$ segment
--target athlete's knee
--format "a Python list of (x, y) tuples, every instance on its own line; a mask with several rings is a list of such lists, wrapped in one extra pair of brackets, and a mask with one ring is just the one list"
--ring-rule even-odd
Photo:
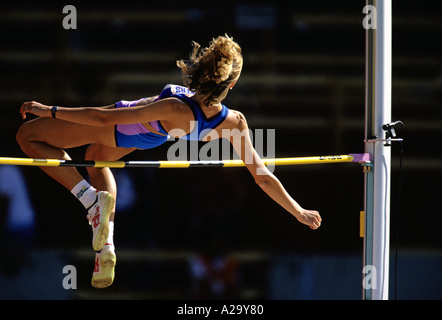
[[(103, 160), (103, 158), (102, 145), (96, 144), (92, 144), (87, 147), (87, 148), (85, 152), (85, 160), (94, 160), (98, 161), (99, 160)], [(89, 167), (88, 166), (87, 171), (92, 180), (97, 174), (102, 175), (103, 173), (101, 172), (105, 171), (105, 168), (98, 168)]]
[(85, 160), (100, 160), (100, 159), (102, 155), (102, 146), (98, 144), (92, 144), (88, 146), (85, 153)]
[(31, 136), (32, 136), (29, 124), (26, 122), (27, 123), (23, 123), (19, 128), (16, 134), (16, 140), (20, 147), (23, 149), (30, 141)]
[(23, 123), (19, 128), (16, 134), (16, 140), (23, 152), (29, 156), (32, 156), (36, 150), (36, 142), (44, 142), (44, 135), (41, 134), (44, 132), (44, 126), (43, 128), (37, 120), (41, 119), (37, 117), (37, 119)]
[[(92, 184), (98, 189), (103, 190), (111, 191), (115, 195), (115, 188), (109, 185), (109, 181), (113, 180), (112, 174), (109, 168), (99, 168), (89, 167), (86, 168)], [(93, 160), (97, 161), (101, 160), (105, 160), (104, 146), (97, 144), (90, 144), (86, 150), (85, 155), (85, 160)]]

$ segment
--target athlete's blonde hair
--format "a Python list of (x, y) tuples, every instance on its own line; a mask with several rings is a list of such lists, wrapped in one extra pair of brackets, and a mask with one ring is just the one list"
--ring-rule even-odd
[(238, 79), (241, 72), (243, 62), (241, 48), (230, 36), (226, 35), (217, 37), (211, 41), (209, 47), (203, 48), (193, 40), (193, 49), (189, 56), (189, 60), (178, 60), (177, 65), (182, 71), (184, 85), (195, 92), (199, 98), (203, 98), (206, 105), (218, 104), (226, 95), (231, 84)]

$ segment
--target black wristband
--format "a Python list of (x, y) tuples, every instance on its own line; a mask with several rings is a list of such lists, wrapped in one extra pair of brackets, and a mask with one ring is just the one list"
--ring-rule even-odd
[(56, 118), (56, 113), (58, 110), (58, 106), (53, 106), (51, 109), (51, 113), (53, 118)]

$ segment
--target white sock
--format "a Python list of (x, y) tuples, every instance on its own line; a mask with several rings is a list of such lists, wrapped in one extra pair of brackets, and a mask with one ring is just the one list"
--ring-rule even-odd
[(108, 244), (110, 245), (114, 245), (113, 241), (114, 227), (114, 223), (113, 221), (109, 221), (109, 234), (105, 244), (108, 245)]
[(81, 180), (71, 191), (71, 192), (83, 205), (86, 209), (93, 205), (96, 199), (96, 192), (97, 190), (89, 184), (86, 180)]

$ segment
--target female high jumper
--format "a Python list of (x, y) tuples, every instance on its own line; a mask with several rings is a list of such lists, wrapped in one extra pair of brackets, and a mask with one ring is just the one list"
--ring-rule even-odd
[[(208, 141), (213, 136), (223, 138), (223, 132), (247, 132), (237, 138), (230, 133), (228, 138), (259, 186), (267, 194), (300, 222), (315, 230), (321, 226), (321, 217), (317, 211), (303, 209), (287, 192), (281, 183), (265, 166), (252, 145), (248, 132), (248, 126), (244, 115), (237, 111), (229, 109), (221, 103), (239, 79), (242, 68), (243, 60), (240, 46), (227, 35), (213, 39), (208, 48), (202, 48), (195, 41), (188, 60), (177, 60), (177, 66), (181, 69), (185, 86), (167, 85), (159, 95), (134, 101), (120, 101), (110, 106), (71, 108), (44, 105), (34, 101), (24, 103), (19, 110), (24, 120), (28, 112), (38, 117), (21, 125), (17, 133), (17, 141), (24, 153), (33, 158), (71, 160), (65, 149), (88, 145), (85, 156), (86, 160), (115, 161), (138, 149), (148, 149), (157, 147), (167, 141), (169, 135), (179, 138), (190, 139), (195, 136), (201, 141)], [(70, 191), (83, 205), (87, 211), (87, 216), (93, 232), (92, 245), (96, 253), (94, 270), (91, 283), (93, 287), (102, 288), (112, 285), (116, 261), (115, 248), (113, 241), (116, 190), (116, 183), (110, 168), (87, 168), (90, 179), (90, 184), (86, 181), (75, 167), (40, 167), (43, 171)]]

